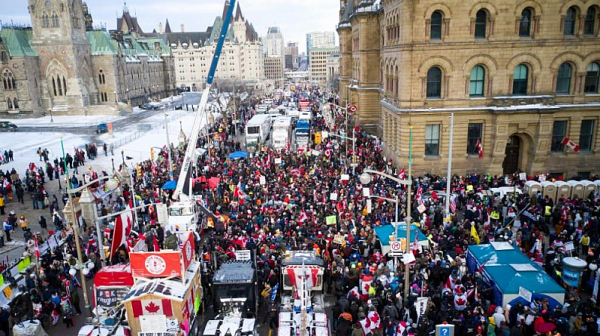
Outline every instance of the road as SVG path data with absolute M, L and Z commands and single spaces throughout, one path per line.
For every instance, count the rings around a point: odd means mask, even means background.
M 74 134 L 87 134 L 91 135 L 95 133 L 97 125 L 83 125 L 80 127 L 42 126 L 36 127 L 28 126 L 30 127 L 19 127 L 19 132 L 66 132 Z M 149 110 L 142 112 L 128 115 L 127 117 L 117 120 L 112 123 L 114 128 L 117 129 L 127 126 L 139 123 L 146 119 L 155 115 L 162 114 L 167 110 L 165 105 L 162 109 L 154 110 Z M 194 92 L 185 93 L 183 98 L 176 97 L 172 100 L 174 105 L 180 102 L 184 105 L 198 105 L 202 94 Z

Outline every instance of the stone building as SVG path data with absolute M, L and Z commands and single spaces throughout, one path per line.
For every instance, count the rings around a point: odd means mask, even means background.
M 173 50 L 176 75 L 177 87 L 190 91 L 196 91 L 202 89 L 206 81 L 218 39 L 229 4 L 226 0 L 222 16 L 217 16 L 214 22 L 205 32 L 185 32 L 182 24 L 181 32 L 172 32 L 167 19 L 164 34 L 159 26 L 159 35 Z M 263 59 L 263 47 L 253 26 L 244 16 L 238 3 L 222 50 L 221 62 L 217 68 L 215 82 L 240 82 L 246 84 L 256 83 L 264 78 Z
M 448 162 L 450 113 L 454 113 L 453 171 L 459 174 L 470 172 L 500 174 L 522 171 L 528 174 L 548 173 L 566 178 L 600 173 L 600 140 L 598 136 L 600 109 L 599 81 L 600 75 L 600 0 L 577 1 L 545 0 L 488 2 L 475 0 L 423 1 L 417 2 L 394 0 L 341 0 L 339 31 L 340 40 L 340 96 L 359 107 L 354 121 L 383 136 L 386 155 L 394 159 L 399 166 L 406 167 L 409 151 L 409 131 L 413 130 L 413 171 L 418 174 L 427 172 L 444 173 Z M 579 145 L 578 153 L 561 144 L 566 137 Z M 484 157 L 479 159 L 477 145 L 480 140 Z
M 267 79 L 279 81 L 283 80 L 284 76 L 283 68 L 284 70 L 283 61 L 283 56 L 271 56 L 269 57 L 264 57 L 264 68 L 265 78 Z
M 32 28 L 3 28 L 0 32 L 0 76 L 6 79 L 0 87 L 0 113 L 11 115 L 29 115 L 38 116 L 50 113 L 79 115 L 117 113 L 121 109 L 130 109 L 131 104 L 138 105 L 150 97 L 161 98 L 172 94 L 174 87 L 174 68 L 170 50 L 161 40 L 138 38 L 126 33 L 113 38 L 103 29 L 95 30 L 92 26 L 92 18 L 87 6 L 80 0 L 29 0 L 28 8 L 31 18 Z M 129 14 L 125 7 L 124 16 Z

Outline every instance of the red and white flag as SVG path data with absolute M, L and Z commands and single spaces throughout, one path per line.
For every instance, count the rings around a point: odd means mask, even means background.
M 33 241 L 34 241 L 34 245 L 36 260 L 39 260 L 40 258 L 40 253 L 38 245 L 37 239 L 34 238 Z
M 126 240 L 129 235 L 133 227 L 132 212 L 128 211 L 121 214 L 116 218 L 114 226 L 110 254 L 111 258 L 116 253 L 120 246 L 126 244 Z M 130 209 L 129 207 L 126 209 Z
M 299 219 L 300 223 L 306 222 L 304 221 L 308 220 L 308 217 L 305 211 L 303 209 L 302 211 Z
M 138 317 L 144 315 L 164 315 L 168 317 L 173 316 L 173 312 L 172 305 L 171 301 L 167 299 L 159 299 L 155 300 L 149 299 L 151 300 L 136 300 L 132 301 L 132 308 L 134 317 Z
M 481 139 L 478 139 L 476 146 L 476 148 L 478 151 L 478 157 L 481 159 L 483 156 L 483 152 Z
M 406 179 L 406 175 L 405 170 L 406 169 L 402 168 L 399 173 L 399 179 L 403 180 Z
M 417 189 L 416 198 L 417 200 L 419 205 L 423 204 L 422 195 L 422 187 L 420 187 Z
M 578 145 L 568 138 L 566 137 L 564 137 L 562 141 L 562 144 L 570 148 L 575 152 L 578 153 L 580 148 L 579 145 Z

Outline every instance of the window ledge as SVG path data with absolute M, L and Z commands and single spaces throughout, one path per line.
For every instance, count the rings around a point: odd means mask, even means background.
M 422 157 L 426 160 L 434 161 L 435 160 L 439 160 L 441 157 L 438 155 L 425 155 Z
M 558 152 L 550 151 L 549 153 L 550 155 L 559 156 L 566 156 L 567 152 L 565 151 Z
M 470 100 L 485 100 L 488 98 L 484 96 L 477 96 L 475 97 L 469 97 Z
M 600 93 L 584 93 L 585 96 L 592 97 L 596 97 L 600 96 Z
M 426 98 L 426 101 L 439 101 L 443 99 L 440 97 L 429 97 L 431 98 Z

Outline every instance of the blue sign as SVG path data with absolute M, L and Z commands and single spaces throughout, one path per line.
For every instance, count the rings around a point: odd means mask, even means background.
M 273 288 L 271 294 L 271 298 L 270 296 L 271 301 L 275 301 L 276 295 L 277 295 L 278 287 L 278 282 Z
M 454 325 L 448 324 L 444 324 L 440 325 L 436 325 L 436 336 L 454 336 Z
M 562 273 L 562 277 L 564 282 L 568 284 L 570 286 L 576 288 L 578 287 L 579 283 L 580 272 L 578 271 L 568 269 L 564 266 Z

